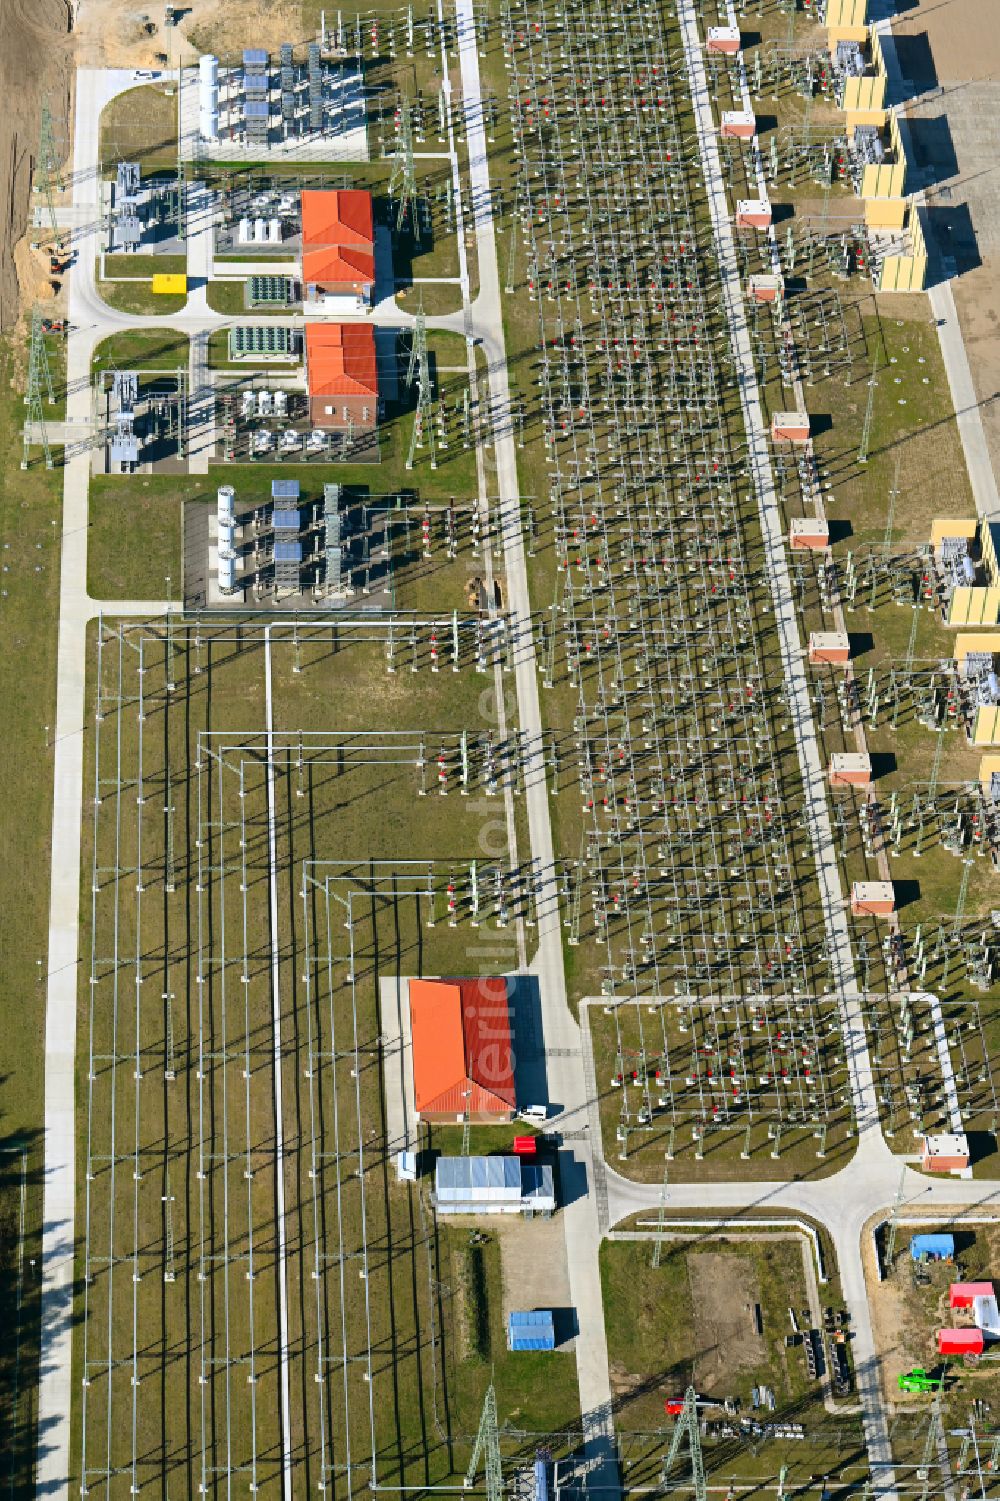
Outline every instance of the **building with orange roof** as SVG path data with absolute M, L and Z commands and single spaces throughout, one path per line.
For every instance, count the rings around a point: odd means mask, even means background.
M 373 327 L 367 323 L 350 324 L 318 322 L 305 324 L 306 377 L 311 419 L 313 427 L 334 430 L 369 431 L 375 427 L 378 415 L 378 383 L 375 345 Z
M 515 1114 L 514 1057 L 511 1036 L 507 981 L 501 977 L 428 980 L 408 980 L 415 1111 L 419 1120 L 438 1124 L 463 1122 L 466 1116 L 474 1124 L 494 1124 L 510 1121 Z
M 361 189 L 328 190 L 306 190 L 301 193 L 302 253 L 302 280 L 306 308 L 344 311 L 343 300 L 353 301 L 360 307 L 370 306 L 375 279 L 373 214 L 371 194 Z

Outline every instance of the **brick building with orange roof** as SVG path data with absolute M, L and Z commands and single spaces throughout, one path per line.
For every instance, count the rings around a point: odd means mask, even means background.
M 305 309 L 319 310 L 327 299 L 334 303 L 353 298 L 361 310 L 371 304 L 375 278 L 372 195 L 362 189 L 330 190 L 304 190 L 301 195 L 302 247 L 302 279 Z
M 507 982 L 502 977 L 430 980 L 410 979 L 409 992 L 414 1104 L 418 1120 L 431 1123 L 461 1123 L 467 1114 L 472 1124 L 496 1124 L 510 1121 L 515 1115 L 514 1058 L 511 1035 Z
M 378 414 L 378 381 L 374 331 L 369 323 L 351 324 L 316 322 L 307 324 L 305 330 L 306 376 L 311 420 L 314 427 L 329 430 L 371 431 L 376 425 Z

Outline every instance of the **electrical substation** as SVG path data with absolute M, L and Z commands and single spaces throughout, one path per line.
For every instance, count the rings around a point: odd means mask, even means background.
M 30 311 L 23 464 L 66 465 L 56 798 L 80 780 L 78 844 L 53 823 L 53 859 L 86 869 L 78 924 L 55 924 L 46 1048 L 61 986 L 78 1022 L 77 1191 L 61 1209 L 78 1279 L 67 1469 L 85 1495 L 355 1492 L 476 1490 L 497 1501 L 649 1491 L 895 1494 L 952 1495 L 952 1468 L 985 1484 L 1000 1448 L 988 1415 L 993 1306 L 958 1301 L 952 1366 L 895 1372 L 875 1301 L 886 1282 L 902 1344 L 915 1338 L 902 1299 L 936 1284 L 918 1252 L 906 1287 L 894 1254 L 897 1223 L 977 1210 L 1000 1122 L 992 1053 L 1000 1010 L 1000 525 L 974 486 L 973 401 L 957 420 L 933 229 L 890 24 L 863 0 L 458 0 L 452 6 L 307 11 L 294 40 L 274 16 L 261 37 L 187 26 L 181 67 L 94 70 L 79 91 L 79 120 L 92 127 L 63 203 L 47 105 L 35 178 L 52 279 L 69 275 L 69 317 Z

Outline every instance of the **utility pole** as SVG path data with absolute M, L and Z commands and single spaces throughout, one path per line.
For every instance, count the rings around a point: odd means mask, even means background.
M 858 464 L 867 463 L 869 455 L 869 448 L 875 392 L 877 385 L 876 375 L 878 354 L 877 350 L 873 358 L 870 378 L 868 384 L 868 395 L 861 439 L 857 457 Z
M 487 1494 L 487 1501 L 502 1501 L 503 1487 L 495 1390 L 492 1380 L 485 1395 L 476 1441 L 464 1481 L 466 1490 L 474 1486 L 480 1461 L 484 1460 Z
M 885 534 L 883 541 L 883 559 L 888 562 L 891 546 L 895 512 L 898 497 L 901 456 L 897 449 L 895 462 L 893 482 L 890 491 Z
M 32 309 L 28 380 L 28 385 L 24 403 L 28 410 L 23 433 L 23 452 L 20 468 L 25 471 L 28 467 L 29 441 L 29 428 L 35 426 L 38 430 L 45 457 L 46 469 L 53 469 L 53 461 L 44 418 L 41 396 L 43 384 L 49 403 L 53 403 L 55 398 L 40 311 L 37 306 Z
M 941 1451 L 944 1446 L 944 1439 L 941 1412 L 942 1387 L 939 1382 L 933 1401 L 921 1461 L 916 1472 L 917 1478 L 921 1480 L 920 1501 L 928 1501 L 931 1485 L 931 1467 L 933 1461 L 938 1469 L 942 1468 Z
M 393 156 L 388 193 L 390 200 L 398 201 L 396 220 L 397 232 L 402 229 L 408 206 L 411 211 L 413 241 L 419 243 L 421 234 L 417 201 L 417 190 L 414 160 L 412 122 L 409 99 L 404 95 L 400 101 L 398 135 Z
M 895 1251 L 895 1246 L 898 1212 L 903 1199 L 906 1171 L 905 1165 L 901 1170 L 900 1179 L 890 1219 L 886 1245 L 886 1269 L 887 1275 L 891 1272 Z
M 665 1158 L 663 1181 L 661 1190 L 656 1235 L 651 1263 L 654 1268 L 658 1268 L 661 1261 L 662 1241 L 665 1224 L 665 1215 L 669 1177 L 669 1158 Z
M 675 1422 L 669 1450 L 665 1458 L 661 1475 L 661 1488 L 673 1490 L 678 1486 L 693 1489 L 694 1501 L 707 1501 L 707 1487 L 701 1445 L 696 1393 L 694 1387 L 689 1387 L 685 1393 L 683 1409 Z M 690 1470 L 687 1479 L 677 1482 L 677 1486 L 670 1485 L 668 1478 L 685 1436 L 688 1440 L 690 1459 Z
M 53 196 L 53 187 L 61 187 L 57 156 L 55 147 L 51 113 L 46 94 L 41 104 L 39 152 L 35 168 L 34 191 L 43 194 L 53 236 L 58 239 L 59 231 Z
M 429 441 L 431 452 L 431 469 L 437 468 L 435 428 L 432 406 L 432 386 L 427 345 L 426 322 L 421 301 L 415 314 L 410 355 L 407 371 L 407 388 L 412 387 L 415 376 L 417 381 L 417 404 L 405 468 L 409 470 L 413 468 L 416 447 L 423 446 L 425 438 Z

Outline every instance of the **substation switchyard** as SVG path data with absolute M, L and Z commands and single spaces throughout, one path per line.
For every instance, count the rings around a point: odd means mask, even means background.
M 914 163 L 891 27 L 865 0 L 458 0 L 427 11 L 380 4 L 362 14 L 304 7 L 297 35 L 187 41 L 182 66 L 81 74 L 72 182 L 58 197 L 46 111 L 37 184 L 70 317 L 31 319 L 24 447 L 66 465 L 53 868 L 87 871 L 78 923 L 61 920 L 47 987 L 47 1122 L 66 1048 L 79 1064 L 74 1132 L 46 1136 L 38 1483 L 91 1496 L 485 1491 L 487 1499 L 681 1490 L 865 1497 L 993 1495 L 1000 1462 L 992 1268 L 1000 911 L 1000 525 L 982 504 L 969 409 L 957 423 L 954 350 L 924 286 L 942 270 Z M 934 1348 L 947 1267 L 957 1326 Z

